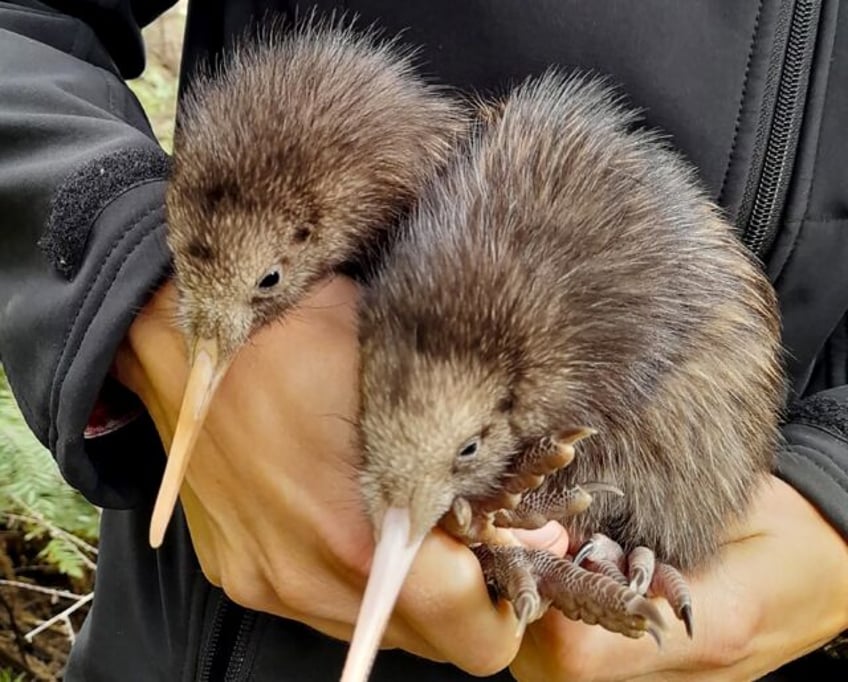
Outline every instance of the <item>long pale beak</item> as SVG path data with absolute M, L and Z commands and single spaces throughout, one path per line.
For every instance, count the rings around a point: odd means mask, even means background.
M 368 581 L 340 682 L 365 682 L 370 672 L 386 627 L 407 574 L 424 538 L 425 533 L 419 533 L 417 537 L 411 537 L 410 513 L 408 509 L 392 507 L 386 510 Z
M 185 476 L 191 452 L 195 444 L 219 383 L 229 366 L 229 360 L 221 361 L 216 341 L 201 339 L 194 346 L 192 363 L 166 467 L 152 514 L 149 536 L 150 547 L 157 548 L 161 545 Z

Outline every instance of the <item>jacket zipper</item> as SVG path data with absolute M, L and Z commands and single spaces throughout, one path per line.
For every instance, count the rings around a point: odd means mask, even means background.
M 256 614 L 233 603 L 226 596 L 221 595 L 218 602 L 200 668 L 196 678 L 198 682 L 240 682 L 242 674 L 251 632 L 256 619 Z
M 225 682 L 241 682 L 243 669 L 249 642 L 249 637 L 256 619 L 256 614 L 250 611 L 244 610 L 240 617 L 240 621 L 230 657 L 230 661 L 225 679 Z
M 218 642 L 221 636 L 228 605 L 225 597 L 222 596 L 217 604 L 212 626 L 207 645 L 205 648 L 201 666 L 196 678 L 198 682 L 211 682 L 211 676 L 214 662 L 216 657 Z
M 776 39 L 786 37 L 786 45 L 775 96 L 772 116 L 762 156 L 762 165 L 752 193 L 746 191 L 747 201 L 743 200 L 743 206 L 750 206 L 750 211 L 742 223 L 744 227 L 742 240 L 755 255 L 764 260 L 775 238 L 783 212 L 796 155 L 805 105 L 822 0 L 795 0 L 787 27 Z

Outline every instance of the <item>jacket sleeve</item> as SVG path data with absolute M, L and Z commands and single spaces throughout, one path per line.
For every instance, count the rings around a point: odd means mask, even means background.
M 788 421 L 784 427 L 785 446 L 778 456 L 777 474 L 810 500 L 843 536 L 848 541 L 848 385 L 842 385 L 814 393 L 794 403 L 788 412 Z
M 139 26 L 171 2 L 75 0 L 47 4 L 28 0 L 17 3 L 0 2 L 0 357 L 17 400 L 30 427 L 55 456 L 66 479 L 99 506 L 130 506 L 137 493 L 132 458 L 119 465 L 86 439 L 82 435 L 117 348 L 135 314 L 167 272 L 169 257 L 164 241 L 163 202 L 168 159 L 156 141 L 140 106 L 122 79 L 139 74 L 144 60 Z M 145 6 L 146 16 L 139 16 L 132 6 Z

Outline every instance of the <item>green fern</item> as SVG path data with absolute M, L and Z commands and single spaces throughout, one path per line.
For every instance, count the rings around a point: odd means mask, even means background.
M 74 577 L 81 577 L 90 565 L 90 560 L 78 539 L 93 541 L 98 536 L 99 512 L 78 493 L 69 487 L 61 477 L 52 456 L 37 440 L 26 425 L 9 388 L 5 375 L 0 368 L 0 521 L 25 526 L 28 540 L 44 538 L 49 540 L 41 553 L 42 557 L 61 572 Z
M 15 671 L 8 668 L 2 668 L 0 671 L 0 682 L 25 682 L 25 676 L 23 673 L 19 674 L 16 674 Z
M 56 567 L 59 571 L 72 577 L 80 579 L 84 577 L 86 566 L 81 560 L 80 552 L 82 551 L 66 539 L 62 537 L 53 537 L 38 556 Z

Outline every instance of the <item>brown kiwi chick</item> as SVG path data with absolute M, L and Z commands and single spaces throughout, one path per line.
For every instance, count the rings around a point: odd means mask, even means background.
M 179 299 L 178 320 L 187 340 L 192 366 L 178 424 L 151 526 L 151 545 L 160 544 L 183 478 L 191 449 L 215 389 L 236 351 L 260 328 L 288 313 L 317 281 L 368 251 L 407 209 L 427 179 L 446 162 L 455 137 L 467 129 L 462 108 L 414 72 L 411 54 L 369 32 L 356 33 L 352 27 L 311 21 L 282 36 L 275 33 L 238 47 L 220 72 L 199 78 L 182 103 L 180 126 L 175 141 L 173 172 L 167 194 L 168 242 L 173 253 Z
M 386 619 L 421 540 L 440 520 L 469 544 L 478 543 L 486 579 L 512 601 L 522 622 L 539 616 L 551 602 L 567 614 L 635 637 L 648 631 L 658 637 L 664 625 L 655 605 L 641 596 L 649 587 L 675 598 L 676 587 L 666 565 L 698 570 L 715 558 L 724 528 L 746 511 L 759 479 L 771 469 L 783 392 L 778 319 L 773 289 L 697 185 L 693 170 L 651 133 L 633 129 L 636 118 L 600 82 L 550 74 L 521 86 L 488 116 L 465 150 L 424 193 L 367 292 L 361 313 L 361 491 L 380 540 L 343 680 L 365 679 Z M 498 525 L 536 527 L 556 517 L 579 542 L 600 531 L 640 558 L 642 545 L 653 550 L 661 564 L 655 575 L 609 578 L 543 552 L 492 546 L 485 527 L 494 517 Z M 571 517 L 591 500 L 581 481 L 625 494 L 599 496 L 582 515 Z M 595 556 L 596 570 L 605 570 L 603 557 Z

